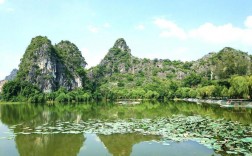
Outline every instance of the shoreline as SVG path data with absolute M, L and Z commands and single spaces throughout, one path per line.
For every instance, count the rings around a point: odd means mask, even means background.
M 252 101 L 243 99 L 232 99 L 222 100 L 206 99 L 199 99 L 189 98 L 186 98 L 182 99 L 176 99 L 176 101 L 183 101 L 195 103 L 200 104 L 210 104 L 219 105 L 221 107 L 241 107 L 252 108 Z

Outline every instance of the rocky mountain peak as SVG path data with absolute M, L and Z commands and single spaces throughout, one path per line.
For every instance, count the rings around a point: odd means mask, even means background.
M 127 45 L 126 41 L 122 38 L 118 38 L 120 39 L 117 39 L 113 47 L 113 48 L 117 48 L 123 50 L 121 51 L 126 51 L 130 52 L 131 51 Z
M 81 51 L 79 50 L 77 46 L 69 41 L 62 41 L 55 46 L 57 51 L 61 58 L 63 58 L 64 62 L 72 66 L 80 66 L 84 69 L 87 64 L 83 56 L 82 55 Z M 77 70 L 76 68 L 75 70 Z
M 9 80 L 7 81 L 15 79 L 16 76 L 18 71 L 17 69 L 13 69 L 10 74 L 11 75 L 6 76 L 4 80 Z
M 82 87 L 85 75 L 84 66 L 85 68 L 86 63 L 79 50 L 74 44 L 68 41 L 63 41 L 58 44 L 54 46 L 52 45 L 50 40 L 45 37 L 39 36 L 34 38 L 33 38 L 24 55 L 19 66 L 19 70 L 17 75 L 17 79 L 21 81 L 27 81 L 31 83 L 36 86 L 44 92 L 51 92 L 56 90 L 61 87 L 63 87 L 69 90 Z
M 225 52 L 234 51 L 236 50 L 230 47 L 225 47 L 219 52 Z

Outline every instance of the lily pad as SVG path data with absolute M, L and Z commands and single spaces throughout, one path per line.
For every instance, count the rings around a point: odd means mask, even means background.
M 251 143 L 252 143 L 252 137 L 248 137 L 241 139 L 242 142 Z

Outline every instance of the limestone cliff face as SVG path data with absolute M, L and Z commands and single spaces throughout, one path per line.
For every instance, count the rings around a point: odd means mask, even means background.
M 4 80 L 11 80 L 15 79 L 18 71 L 17 69 L 13 69 L 10 74 L 11 75 L 6 76 Z
M 117 39 L 113 47 L 113 48 L 117 48 L 123 51 L 127 51 L 129 54 L 131 51 L 126 43 L 126 41 L 122 38 L 118 38 L 120 39 Z
M 78 87 L 82 87 L 83 76 L 81 76 L 80 72 L 74 70 L 83 70 L 86 64 L 84 58 L 82 57 L 79 51 L 73 51 L 79 49 L 75 49 L 71 51 L 71 55 L 68 51 L 63 54 L 61 51 L 63 49 L 70 49 L 74 44 L 68 42 L 62 46 L 60 42 L 56 47 L 52 46 L 51 41 L 45 37 L 39 36 L 34 38 L 33 38 L 24 55 L 19 66 L 19 70 L 17 75 L 17 79 L 22 80 L 28 81 L 37 86 L 44 92 L 51 92 L 56 90 L 60 87 L 64 87 L 68 90 L 74 89 Z M 78 59 L 82 60 L 82 65 L 76 64 L 68 64 L 65 56 L 74 59 Z M 73 58 L 74 52 L 80 54 Z
M 57 56 L 52 45 L 51 46 L 51 41 L 44 37 L 38 36 L 40 37 L 33 38 L 24 55 L 19 66 L 19 69 L 17 77 L 20 80 L 24 80 L 32 83 L 33 84 L 38 86 L 39 88 L 45 92 L 50 92 L 55 89 L 56 89 L 56 83 L 55 85 L 57 66 Z
M 99 65 L 100 66 L 104 69 L 105 76 L 106 75 L 110 75 L 114 73 L 128 73 L 131 67 L 131 62 L 132 58 L 131 51 L 127 45 L 125 40 L 121 38 L 117 40 L 114 45 L 109 51 Z
M 153 60 L 144 58 L 144 59 L 139 58 L 132 56 L 131 51 L 131 50 L 124 39 L 122 38 L 121 38 L 117 40 L 116 41 L 114 45 L 108 52 L 104 58 L 97 67 L 93 69 L 91 68 L 88 74 L 91 79 L 95 77 L 101 77 L 101 78 L 105 77 L 109 77 L 112 75 L 117 73 L 124 74 L 145 75 L 147 80 L 150 76 L 157 76 L 163 78 L 171 77 L 175 79 L 183 79 L 190 71 L 189 67 L 185 70 L 183 66 L 184 63 L 180 61 L 171 61 L 167 59 L 155 59 Z M 99 75 L 95 74 L 95 72 L 97 73 L 98 71 Z
M 60 73 L 64 73 L 60 76 L 58 77 L 58 81 L 61 87 L 62 86 L 70 86 L 70 88 L 69 87 L 65 87 L 69 89 L 75 88 L 78 88 L 83 86 L 83 82 L 82 82 L 84 77 L 83 76 L 81 73 L 85 67 L 87 63 L 86 63 L 84 58 L 83 58 L 81 53 L 77 47 L 77 46 L 72 43 L 68 41 L 62 41 L 55 46 L 56 50 L 60 56 L 61 60 L 64 65 L 64 68 L 59 62 L 59 69 Z M 71 80 L 69 81 L 64 81 L 66 80 Z M 67 79 L 65 78 L 66 76 L 67 78 Z

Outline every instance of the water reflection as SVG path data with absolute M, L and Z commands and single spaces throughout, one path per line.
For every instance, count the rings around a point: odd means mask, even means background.
M 81 120 L 85 121 L 89 119 L 106 119 L 110 120 L 114 119 L 135 118 L 148 118 L 165 117 L 169 117 L 175 114 L 192 115 L 196 115 L 209 116 L 213 118 L 223 118 L 227 120 L 236 121 L 246 124 L 250 124 L 252 120 L 252 109 L 246 108 L 221 108 L 216 105 L 199 105 L 191 103 L 179 102 L 160 103 L 156 102 L 155 104 L 148 103 L 144 103 L 139 105 L 133 106 L 124 106 L 112 104 L 88 104 L 66 105 L 54 105 L 50 106 L 46 105 L 32 105 L 28 104 L 12 105 L 0 105 L 0 120 L 5 124 L 10 126 L 16 124 L 23 123 L 32 126 L 40 125 L 44 123 L 58 121 L 56 120 L 67 121 L 71 121 L 77 122 Z
M 16 139 L 16 146 L 20 156 L 26 156 L 73 156 L 78 154 L 85 140 L 83 134 L 67 134 L 69 135 L 62 134 L 42 135 L 35 134 L 32 134 L 28 135 L 17 135 L 15 141 Z
M 164 143 L 151 141 L 152 142 L 142 142 L 133 146 L 133 150 L 131 154 L 131 156 L 137 156 L 141 155 L 148 156 L 165 156 L 169 155 L 174 156 L 217 156 L 220 154 L 216 154 L 213 150 L 208 149 L 201 145 L 195 142 L 190 141 L 182 142 L 174 142 L 168 141 Z
M 237 121 L 246 124 L 252 124 L 252 109 L 240 108 L 221 108 L 216 105 L 199 105 L 191 103 L 179 102 L 157 103 L 143 103 L 139 105 L 131 106 L 124 106 L 113 104 L 87 104 L 65 105 L 32 105 L 28 104 L 12 105 L 0 105 L 0 130 L 8 131 L 8 129 L 13 129 L 14 133 L 21 132 L 26 126 L 28 130 L 44 124 L 51 123 L 55 124 L 59 121 L 64 121 L 76 123 L 82 121 L 86 121 L 90 119 L 104 119 L 109 120 L 131 118 L 146 118 L 169 117 L 175 114 L 209 116 L 214 119 L 223 118 L 226 120 Z M 144 141 L 159 140 L 160 138 L 156 136 L 146 136 L 135 134 L 115 134 L 110 136 L 89 134 L 52 134 L 48 135 L 42 134 L 31 134 L 27 135 L 19 134 L 12 140 L 0 140 L 0 154 L 6 155 L 7 152 L 9 155 L 17 155 L 17 154 L 26 156 L 33 155 L 96 155 L 120 155 L 124 156 L 133 155 L 150 155 L 152 152 L 155 156 L 155 151 L 162 151 L 164 152 L 158 155 L 166 155 L 170 152 L 175 151 L 179 148 L 184 147 L 184 152 L 187 153 L 189 149 L 185 148 L 186 147 L 194 148 L 195 151 L 206 153 L 215 153 L 211 150 L 209 150 L 203 146 L 191 142 L 175 144 L 176 143 L 171 143 L 172 147 L 166 148 L 160 143 L 152 142 L 147 143 Z M 0 132 L 0 137 L 6 134 Z M 22 125 L 16 127 L 14 125 Z M 8 153 L 8 150 L 13 152 Z
M 135 144 L 145 141 L 158 140 L 160 140 L 161 139 L 157 136 L 148 136 L 136 134 L 115 134 L 107 136 L 105 135 L 98 135 L 100 139 L 111 154 L 115 156 L 128 156 L 132 153 L 132 149 Z

